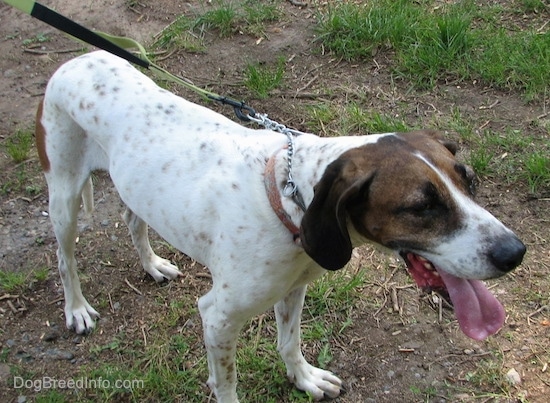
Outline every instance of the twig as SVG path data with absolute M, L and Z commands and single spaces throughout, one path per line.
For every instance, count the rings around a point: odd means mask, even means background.
M 1 300 L 10 299 L 15 299 L 19 298 L 19 295 L 3 294 L 5 295 L 0 296 L 0 302 Z
M 49 305 L 52 305 L 56 303 L 64 300 L 64 299 L 63 295 L 62 297 L 60 297 L 52 301 L 48 302 Z
M 299 7 L 307 7 L 307 3 L 306 2 L 302 2 L 297 0 L 287 0 L 288 2 L 294 6 Z
M 110 307 L 111 312 L 113 313 L 115 312 L 112 300 L 111 295 L 109 292 L 108 295 Z
M 480 110 L 491 109 L 499 103 L 499 100 L 494 101 L 492 104 L 488 105 L 490 106 L 485 106 L 483 105 L 479 107 Z
M 535 375 L 539 380 L 545 384 L 545 385 L 550 386 L 550 382 L 547 381 L 543 379 L 537 374 L 535 374 Z
M 145 330 L 144 331 L 145 326 L 142 326 L 141 329 L 144 341 L 144 345 L 146 348 L 147 344 L 147 339 L 146 335 Z
M 10 300 L 7 300 L 7 303 L 9 307 L 15 315 L 17 312 L 17 310 L 13 304 Z
M 537 32 L 542 32 L 542 31 L 550 21 L 550 20 L 547 20 L 541 27 L 537 29 Z
M 138 294 L 142 296 L 143 296 L 142 292 L 140 291 L 134 286 L 125 278 L 125 283 L 133 290 Z
M 397 295 L 397 291 L 395 287 L 392 287 L 391 290 L 391 295 L 392 303 L 394 311 L 399 313 L 400 309 L 398 300 Z
M 316 81 L 319 76 L 320 75 L 316 75 L 307 82 L 303 87 L 297 90 L 297 93 L 300 93 L 306 89 L 315 81 Z
M 427 364 L 428 366 L 429 367 L 438 361 L 453 357 L 480 357 L 493 354 L 491 353 L 493 352 L 482 352 L 484 353 L 470 354 L 449 354 L 439 357 L 432 361 Z
M 85 48 L 74 48 L 70 49 L 54 50 L 49 51 L 47 50 L 38 50 L 27 48 L 23 49 L 23 51 L 27 53 L 43 55 L 56 54 L 72 53 L 76 52 L 80 52 L 86 50 Z
M 532 324 L 530 322 L 531 318 L 537 314 L 538 314 L 544 310 L 549 308 L 549 305 L 543 305 L 533 312 L 528 315 L 527 318 L 528 325 Z

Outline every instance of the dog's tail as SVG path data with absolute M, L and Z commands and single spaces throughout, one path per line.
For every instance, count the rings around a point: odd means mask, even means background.
M 83 208 L 86 215 L 90 215 L 93 211 L 94 210 L 93 187 L 92 177 L 90 176 L 84 185 L 83 189 L 82 190 L 82 194 Z

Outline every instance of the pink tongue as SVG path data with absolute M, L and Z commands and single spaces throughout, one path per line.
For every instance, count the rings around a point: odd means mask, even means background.
M 438 271 L 446 286 L 454 307 L 455 313 L 461 329 L 468 337 L 478 340 L 482 340 L 495 333 L 502 327 L 505 319 L 505 312 L 503 307 L 500 303 L 489 291 L 481 281 L 475 280 L 467 280 L 456 277 L 444 272 L 442 269 Z

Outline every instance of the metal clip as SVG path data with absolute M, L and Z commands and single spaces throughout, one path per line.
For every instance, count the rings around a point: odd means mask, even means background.
M 297 191 L 297 186 L 293 181 L 289 180 L 288 180 L 282 192 L 284 197 L 292 197 L 296 195 Z

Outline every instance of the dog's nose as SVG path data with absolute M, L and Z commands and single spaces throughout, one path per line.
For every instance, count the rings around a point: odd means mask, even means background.
M 489 256 L 491 261 L 499 271 L 506 273 L 514 269 L 521 263 L 526 250 L 526 248 L 522 241 L 518 239 L 515 235 L 510 235 L 508 236 L 502 237 L 496 241 L 489 252 Z

